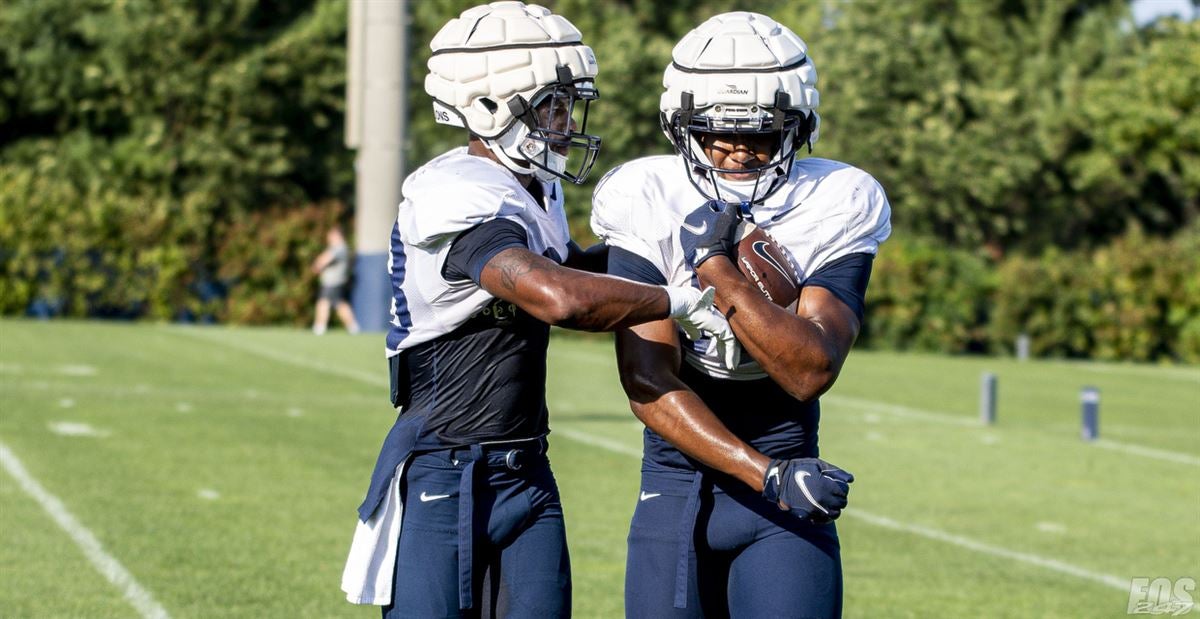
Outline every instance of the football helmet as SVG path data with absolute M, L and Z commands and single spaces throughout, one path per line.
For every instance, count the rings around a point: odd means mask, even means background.
M 819 130 L 817 75 L 803 40 L 786 27 L 759 13 L 733 12 L 714 16 L 684 36 L 672 51 L 672 63 L 666 68 L 663 81 L 665 90 L 660 99 L 660 121 L 664 132 L 687 166 L 688 179 L 710 200 L 741 203 L 744 212 L 777 191 L 788 178 L 797 149 L 804 143 L 810 149 L 817 140 Z M 700 134 L 755 134 L 769 136 L 772 151 L 766 164 L 752 170 L 729 170 L 716 167 L 703 150 Z M 751 180 L 732 180 L 726 175 L 752 173 Z
M 465 128 L 480 139 L 505 167 L 517 174 L 532 175 L 545 182 L 561 178 L 577 184 L 584 182 L 602 142 L 598 136 L 585 133 L 589 104 L 600 97 L 593 84 L 598 68 L 593 51 L 582 43 L 581 33 L 568 20 L 542 7 L 512 0 L 473 7 L 444 25 L 431 42 L 432 53 L 424 89 L 432 97 L 435 119 L 440 123 Z M 581 155 L 569 172 L 568 155 L 575 151 Z

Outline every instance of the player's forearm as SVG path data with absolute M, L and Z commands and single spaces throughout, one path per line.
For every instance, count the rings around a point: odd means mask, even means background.
M 717 293 L 715 304 L 724 313 L 743 348 L 760 364 L 770 377 L 791 395 L 801 400 L 810 400 L 819 396 L 832 385 L 840 368 L 840 357 L 832 340 L 819 323 L 801 316 L 770 301 L 746 280 L 732 263 L 722 257 L 705 261 L 702 267 L 705 279 L 716 287 Z
M 645 365 L 644 360 L 621 357 L 621 382 L 629 398 L 632 411 L 644 424 L 685 454 L 714 469 L 735 477 L 757 491 L 761 491 L 765 472 L 770 460 L 733 434 L 695 393 L 682 382 L 675 373 Z M 621 341 L 618 337 L 619 356 L 629 351 L 621 352 Z
M 732 476 L 758 492 L 762 491 L 764 475 L 770 459 L 738 438 L 723 425 L 694 392 L 682 387 L 649 402 L 641 403 L 631 400 L 631 407 L 636 416 L 647 426 L 685 454 L 714 469 Z
M 482 286 L 493 295 L 512 303 L 546 323 L 579 330 L 608 331 L 668 317 L 670 302 L 666 292 L 662 287 L 640 284 L 614 277 L 591 274 L 561 266 L 546 258 L 521 249 L 511 249 L 500 252 L 487 263 L 480 276 Z
M 611 331 L 669 317 L 670 302 L 667 293 L 661 287 L 635 283 L 621 278 L 578 272 L 574 272 L 566 278 L 558 292 L 566 301 L 564 311 L 556 325 L 568 328 L 591 331 Z

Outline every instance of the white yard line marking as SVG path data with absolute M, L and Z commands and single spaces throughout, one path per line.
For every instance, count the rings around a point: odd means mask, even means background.
M 855 508 L 843 512 L 847 515 L 877 526 L 910 533 L 930 539 L 947 543 L 977 552 L 1029 564 L 1092 581 L 1123 591 L 1128 592 L 1130 580 L 1112 575 L 1100 573 L 1057 560 L 1029 553 L 1018 552 L 924 526 L 904 523 Z M 617 441 L 596 437 L 566 429 L 557 428 L 554 433 L 585 444 L 627 455 L 640 458 L 641 452 Z
M 1055 364 L 1065 367 L 1099 373 L 1135 375 L 1148 375 L 1160 378 L 1167 378 L 1200 384 L 1200 370 L 1188 368 L 1168 367 L 1160 367 L 1156 366 L 1098 362 L 1082 362 L 1060 361 Z
M 61 365 L 56 368 L 57 372 L 64 375 L 79 377 L 93 376 L 97 374 L 97 370 L 95 367 L 88 365 Z
M 552 429 L 551 437 L 558 435 L 578 442 L 625 455 L 637 458 L 642 458 L 641 450 L 630 447 L 618 441 L 597 436 L 574 430 L 556 427 Z
M 0 463 L 28 495 L 35 499 L 46 512 L 72 539 L 100 574 L 121 591 L 127 601 L 146 619 L 169 619 L 169 613 L 157 603 L 149 591 L 142 587 L 128 571 L 111 555 L 106 552 L 97 538 L 72 515 L 58 498 L 48 492 L 31 476 L 17 457 L 4 443 L 0 442 Z
M 1061 523 L 1042 521 L 1035 524 L 1036 530 L 1046 533 L 1061 534 L 1065 533 L 1067 531 L 1067 527 Z
M 388 387 L 390 383 L 383 368 L 379 373 L 373 373 L 327 365 L 310 361 L 273 350 L 239 341 L 232 341 L 202 333 L 204 327 L 168 328 L 169 333 L 178 334 L 234 349 L 275 361 L 323 373 L 359 381 L 370 385 Z
M 1092 581 L 1125 592 L 1129 591 L 1130 579 L 1093 571 L 1054 559 L 1033 554 L 1015 551 L 920 525 L 904 523 L 857 509 L 847 509 L 846 515 L 877 526 L 904 532 L 947 543 L 981 553 L 1029 564 Z
M 81 437 L 92 437 L 105 438 L 112 433 L 110 431 L 97 429 L 86 423 L 66 421 L 57 421 L 48 423 L 48 427 L 51 432 L 64 436 Z
M 845 396 L 826 395 L 821 398 L 822 402 L 831 404 L 848 406 L 874 412 L 884 413 L 895 417 L 935 423 L 968 427 L 980 427 L 980 422 L 948 413 L 937 412 L 889 404 Z M 1133 455 L 1186 465 L 1200 466 L 1200 457 L 1184 453 L 1148 447 L 1105 439 L 1100 439 L 1092 443 L 1095 446 L 1111 450 L 1119 451 Z M 985 444 L 993 444 L 999 441 L 998 437 L 986 436 L 981 439 Z
M 220 389 L 208 387 L 150 387 L 146 385 L 124 386 L 111 382 L 106 385 L 84 384 L 65 382 L 47 382 L 35 381 L 27 383 L 16 383 L 4 386 L 5 389 L 42 391 L 51 390 L 80 396 L 84 394 L 106 397 L 121 398 L 139 397 L 176 399 L 189 398 L 240 402 L 246 399 L 246 392 L 242 390 Z M 330 396 L 315 394 L 304 394 L 304 403 L 313 404 L 345 405 L 348 400 L 378 402 L 380 397 L 354 393 L 349 393 Z M 290 392 L 270 392 L 256 391 L 256 398 L 284 404 L 294 404 L 298 396 Z M 195 408 L 190 402 L 181 400 L 175 406 L 175 410 L 180 413 L 194 412 Z
M 1194 466 L 1200 466 L 1200 457 L 1182 453 L 1146 447 L 1138 445 L 1114 441 L 1107 439 L 1098 439 L 1092 443 L 1094 446 L 1145 457 Z
M 854 407 L 876 413 L 882 413 L 897 417 L 950 425 L 976 427 L 980 426 L 978 420 L 950 413 L 936 412 L 877 401 L 840 395 L 826 395 L 821 397 L 821 402 L 837 406 L 840 405 Z

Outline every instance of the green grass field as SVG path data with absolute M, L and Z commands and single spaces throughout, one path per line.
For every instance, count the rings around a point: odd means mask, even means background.
M 172 617 L 377 617 L 377 609 L 347 605 L 338 589 L 358 503 L 381 441 L 394 417 L 387 405 L 382 337 L 334 334 L 321 338 L 295 330 L 203 328 L 96 323 L 2 321 L 0 327 L 0 516 L 0 615 L 7 617 L 135 617 L 161 608 Z M 840 521 L 848 617 L 1125 617 L 1130 577 L 1200 577 L 1200 369 L 856 352 L 823 405 L 822 456 L 856 474 L 850 508 Z M 551 456 L 564 498 L 574 570 L 576 616 L 620 617 L 626 528 L 637 496 L 640 425 L 627 410 L 607 341 L 558 338 L 550 353 Z M 1078 391 L 1085 384 L 1102 389 L 1100 443 L 1080 441 Z M 980 374 L 986 370 L 999 375 L 999 424 L 986 428 L 975 423 Z M 45 509 L 55 497 L 75 519 L 60 527 Z M 93 565 L 96 551 L 119 562 L 117 568 Z M 79 540 L 90 531 L 101 547 Z

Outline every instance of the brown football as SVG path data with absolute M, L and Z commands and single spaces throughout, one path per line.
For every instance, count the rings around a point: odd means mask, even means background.
M 798 277 L 786 252 L 770 234 L 750 222 L 743 222 L 739 229 L 740 240 L 735 249 L 734 261 L 743 275 L 753 285 L 766 297 L 779 306 L 790 308 L 794 306 L 799 294 Z M 701 286 L 707 285 L 701 280 Z

